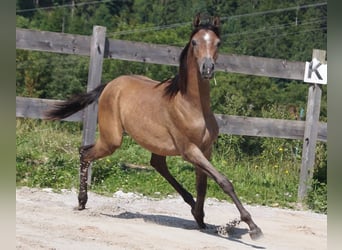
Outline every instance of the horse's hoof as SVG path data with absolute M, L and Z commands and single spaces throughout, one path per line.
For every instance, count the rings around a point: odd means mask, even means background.
M 80 211 L 85 209 L 85 204 L 79 204 L 78 209 Z
M 249 232 L 249 234 L 252 240 L 257 240 L 263 237 L 263 234 L 260 228 L 258 227 Z
M 196 221 L 199 228 L 200 229 L 206 229 L 207 227 L 205 223 L 203 222 L 203 218 L 198 220 L 195 218 Z
M 81 201 L 79 201 L 78 210 L 80 210 L 80 211 L 85 209 L 86 203 L 86 201 L 79 200 Z
M 206 229 L 207 227 L 203 220 L 204 216 L 204 213 L 203 213 L 199 216 L 198 214 L 197 216 L 194 209 L 191 209 L 191 212 L 194 217 L 194 218 L 197 223 L 199 228 L 202 229 Z
M 88 199 L 87 193 L 84 193 L 80 192 L 78 196 L 78 210 L 84 210 Z

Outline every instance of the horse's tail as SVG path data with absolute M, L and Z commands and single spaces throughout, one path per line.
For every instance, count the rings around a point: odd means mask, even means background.
M 55 105 L 51 109 L 44 113 L 44 118 L 48 120 L 60 120 L 70 116 L 75 113 L 83 109 L 98 99 L 106 85 L 100 85 L 88 93 L 86 93 L 80 94 L 60 103 L 54 104 Z

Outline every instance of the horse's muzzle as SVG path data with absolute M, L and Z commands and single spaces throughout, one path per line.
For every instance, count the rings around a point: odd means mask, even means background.
M 200 72 L 203 78 L 206 79 L 211 79 L 213 77 L 214 73 L 215 64 L 213 60 L 214 59 L 209 58 L 205 58 L 200 68 Z

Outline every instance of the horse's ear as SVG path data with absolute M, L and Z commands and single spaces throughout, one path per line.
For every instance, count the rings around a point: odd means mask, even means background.
M 195 17 L 193 23 L 194 28 L 197 28 L 200 24 L 201 21 L 200 14 L 199 12 Z
M 220 24 L 220 18 L 217 16 L 215 16 L 212 21 L 212 25 L 213 25 L 218 28 L 219 28 Z

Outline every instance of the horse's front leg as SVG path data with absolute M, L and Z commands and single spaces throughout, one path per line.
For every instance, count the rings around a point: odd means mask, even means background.
M 206 226 L 204 222 L 204 217 L 205 215 L 204 210 L 204 206 L 205 198 L 207 190 L 207 176 L 198 166 L 194 166 L 196 167 L 195 172 L 196 170 L 196 187 L 197 195 L 195 207 L 196 208 L 192 209 L 192 213 L 199 227 L 204 229 Z M 205 157 L 209 160 L 211 156 L 211 149 L 208 150 L 204 152 Z
M 204 204 L 207 188 L 207 175 L 203 172 L 196 166 L 196 186 L 197 196 L 195 206 L 191 211 L 199 227 L 203 229 L 207 227 L 206 226 L 204 222 Z
M 203 172 L 208 176 L 214 179 L 216 183 L 220 186 L 225 193 L 230 196 L 240 213 L 241 220 L 248 224 L 250 230 L 249 234 L 252 239 L 257 239 L 263 235 L 261 230 L 254 222 L 250 214 L 244 207 L 238 198 L 234 190 L 232 183 L 223 175 L 217 171 L 203 154 L 199 148 L 196 145 L 190 144 L 183 153 L 183 157 L 188 161 L 195 165 Z

